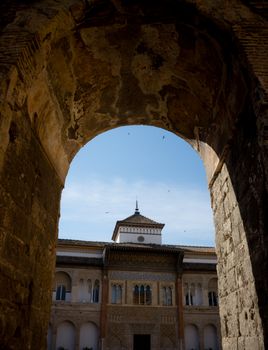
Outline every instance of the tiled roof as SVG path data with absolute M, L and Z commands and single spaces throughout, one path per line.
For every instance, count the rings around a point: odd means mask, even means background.
M 179 246 L 166 245 L 156 244 L 147 244 L 127 243 L 112 243 L 108 245 L 107 246 L 112 250 L 118 250 L 145 251 L 149 252 L 149 251 L 176 252 L 174 253 L 182 252 L 182 248 L 181 250 Z
M 154 244 L 150 244 L 126 243 L 103 242 L 93 241 L 74 240 L 68 239 L 58 239 L 58 246 L 63 245 L 79 246 L 96 247 L 103 248 L 106 246 L 131 247 L 135 248 L 136 247 L 144 247 L 148 249 L 152 248 L 173 249 L 180 249 L 184 251 L 184 252 L 201 253 L 214 253 L 215 255 L 215 249 L 214 247 L 202 246 L 194 246 L 178 245 L 174 245 L 160 244 L 162 245 Z
M 132 224 L 153 225 L 163 225 L 164 227 L 164 224 L 158 223 L 157 222 L 146 217 L 140 214 L 136 214 L 136 213 L 132 215 L 123 220 L 119 221 L 117 221 L 117 223 L 124 224 Z
M 58 239 L 58 246 L 62 245 L 85 246 L 91 247 L 91 246 L 95 247 L 99 247 L 101 248 L 110 243 L 108 242 L 90 241 L 81 240 L 63 239 Z
M 144 227 L 151 227 L 158 228 L 162 229 L 163 228 L 165 224 L 159 223 L 146 217 L 142 215 L 136 209 L 136 212 L 132 215 L 123 220 L 121 220 L 117 221 L 113 232 L 112 239 L 114 242 L 116 239 L 116 235 L 117 237 L 118 230 L 121 225 L 133 226 Z
M 186 252 L 194 252 L 199 253 L 197 252 L 204 253 L 215 253 L 215 247 L 203 246 L 190 246 L 181 245 L 177 246 L 179 247 L 185 251 Z

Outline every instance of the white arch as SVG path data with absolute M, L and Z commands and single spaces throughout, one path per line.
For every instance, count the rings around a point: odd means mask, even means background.
M 199 339 L 198 330 L 196 326 L 192 324 L 190 324 L 185 326 L 185 331 L 184 335 L 185 339 L 185 350 L 199 350 Z
M 58 287 L 56 286 L 60 284 L 61 284 L 66 286 L 66 290 L 69 291 L 71 291 L 72 282 L 71 278 L 69 274 L 63 271 L 58 271 L 55 273 L 54 284 L 54 288 Z
M 79 348 L 79 350 L 81 350 L 87 347 L 88 348 L 93 348 L 91 349 L 96 350 L 98 349 L 99 335 L 99 330 L 97 326 L 93 323 L 92 322 L 88 322 L 88 323 L 83 324 L 80 329 Z
M 52 348 L 52 327 L 50 323 L 49 325 L 47 335 L 47 350 L 51 350 Z
M 210 350 L 218 350 L 218 340 L 216 327 L 213 325 L 206 325 L 204 329 L 204 348 Z
M 57 331 L 56 342 L 56 349 L 62 347 L 65 349 L 71 350 L 75 350 L 75 329 L 74 325 L 70 322 L 68 321 L 64 321 L 58 325 Z
M 54 280 L 53 297 L 52 295 L 53 300 L 60 300 L 71 301 L 71 296 L 72 282 L 71 278 L 69 274 L 63 271 L 57 271 L 54 276 Z

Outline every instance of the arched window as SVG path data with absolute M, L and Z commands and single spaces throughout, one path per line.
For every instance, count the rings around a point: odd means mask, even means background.
M 208 291 L 208 296 L 209 306 L 218 306 L 218 298 L 216 292 L 212 291 L 210 291 L 209 293 Z
M 99 280 L 96 280 L 94 285 L 93 294 L 93 303 L 98 303 L 99 301 Z
M 70 301 L 71 299 L 71 281 L 70 277 L 67 273 L 60 271 L 58 272 L 56 272 L 55 276 L 54 283 L 53 300 L 60 301 L 65 301 L 63 300 Z
M 113 284 L 112 287 L 112 298 L 111 302 L 114 304 L 121 304 L 122 302 L 122 286 L 118 284 Z
M 192 291 L 193 293 L 193 287 L 192 289 L 193 284 L 192 283 L 191 287 L 190 287 L 187 282 L 185 285 L 184 291 L 185 295 L 185 305 L 193 305 L 193 296 Z
M 209 281 L 208 286 L 208 302 L 209 306 L 218 306 L 218 300 L 217 283 L 217 279 L 215 278 L 213 278 Z
M 146 288 L 146 304 L 149 305 L 152 303 L 152 296 L 151 289 L 149 285 L 147 285 Z
M 149 285 L 135 285 L 134 289 L 133 290 L 133 303 L 137 305 L 137 304 L 142 305 L 151 305 L 152 301 L 152 294 L 151 289 Z
M 134 289 L 133 290 L 133 304 L 139 304 L 139 289 L 138 285 L 135 285 Z
M 56 291 L 56 300 L 65 300 L 66 298 L 66 289 L 65 285 L 58 285 Z
M 116 302 L 116 285 L 112 285 L 112 292 L 111 299 L 112 299 L 111 301 L 114 305 Z
M 145 303 L 145 290 L 144 285 L 141 285 L 140 288 L 140 300 L 139 304 L 140 304 L 144 305 Z
M 171 306 L 172 304 L 172 288 L 170 286 L 166 287 L 166 286 L 162 288 L 163 301 L 163 305 L 166 306 Z
M 169 286 L 166 290 L 166 298 L 167 302 L 166 304 L 167 306 L 171 306 L 172 304 L 172 288 L 170 287 Z
M 123 286 L 119 285 L 117 287 L 117 303 L 120 303 L 121 305 L 122 301 L 122 287 Z

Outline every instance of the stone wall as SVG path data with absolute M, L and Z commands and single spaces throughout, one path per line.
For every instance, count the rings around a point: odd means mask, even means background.
M 1 272 L 1 294 L 0 298 L 1 310 L 1 328 L 0 341 L 2 349 L 10 349 L 21 348 L 22 343 L 24 348 L 45 347 L 45 336 L 47 329 L 47 321 L 50 313 L 52 276 L 55 262 L 55 245 L 57 230 L 59 210 L 59 200 L 62 187 L 61 183 L 36 137 L 30 128 L 27 116 L 21 111 L 14 111 L 9 130 L 9 142 L 5 153 L 1 176 L 1 183 L 0 187 L 1 199 L 0 217 L 1 223 L 1 256 L 0 260 Z M 7 116 L 2 114 L 3 119 Z

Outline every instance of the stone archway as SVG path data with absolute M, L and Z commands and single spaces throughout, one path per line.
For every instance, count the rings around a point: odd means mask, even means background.
M 25 344 L 25 348 L 44 348 L 48 320 L 59 210 L 60 195 L 71 160 L 84 144 L 100 133 L 120 125 L 143 124 L 162 127 L 184 138 L 200 153 L 206 169 L 216 227 L 221 325 L 224 350 L 239 344 L 241 348 L 256 347 L 263 348 L 268 338 L 266 293 L 268 289 L 265 273 L 267 269 L 267 194 L 267 110 L 268 68 L 265 64 L 267 55 L 267 16 L 260 3 L 235 0 L 230 4 L 225 2 L 160 0 L 152 2 L 105 0 L 86 1 L 78 0 L 27 2 L 18 4 L 15 0 L 2 2 L 1 9 L 4 14 L 1 24 L 0 51 L 1 96 L 0 103 L 0 180 L 1 206 L 0 216 L 1 250 L 0 257 L 2 294 L 0 300 L 1 341 L 4 348 L 11 349 Z

